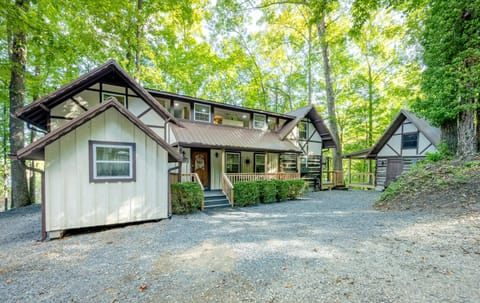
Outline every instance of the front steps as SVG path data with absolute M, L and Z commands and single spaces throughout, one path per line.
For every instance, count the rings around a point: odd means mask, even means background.
M 216 209 L 219 208 L 225 208 L 230 207 L 229 201 L 228 200 L 221 190 L 213 190 L 211 191 L 205 191 L 204 194 L 204 210 Z

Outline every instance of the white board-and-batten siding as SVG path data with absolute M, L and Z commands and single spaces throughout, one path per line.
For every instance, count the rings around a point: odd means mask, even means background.
M 46 209 L 46 231 L 53 231 L 93 226 L 97 226 L 166 218 L 168 214 L 168 155 L 166 151 L 116 110 L 111 108 L 78 127 L 45 147 Z M 90 183 L 89 176 L 89 140 L 135 143 L 136 181 L 99 183 Z

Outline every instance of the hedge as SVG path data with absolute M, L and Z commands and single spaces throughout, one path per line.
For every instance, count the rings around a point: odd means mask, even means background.
M 276 194 L 276 198 L 278 202 L 286 201 L 288 198 L 289 189 L 289 185 L 288 181 L 279 180 L 275 180 L 276 189 L 277 193 Z
M 273 181 L 269 181 L 264 180 L 260 181 L 256 181 L 259 195 L 259 201 L 262 203 L 268 203 L 275 202 L 276 200 L 276 196 L 277 192 L 276 189 L 276 185 Z
M 176 183 L 171 185 L 172 205 L 172 210 L 174 214 L 184 214 L 191 213 L 195 211 L 200 208 L 203 198 L 203 192 L 199 184 L 195 182 L 187 182 L 183 183 Z
M 256 181 L 247 181 L 245 182 L 237 182 L 233 184 L 234 188 L 234 205 L 239 207 L 250 206 L 258 204 L 259 199 L 258 194 L 258 190 Z
M 287 180 L 289 181 L 285 181 L 289 184 L 288 198 L 292 200 L 297 199 L 301 197 L 306 186 L 306 182 L 303 180 Z

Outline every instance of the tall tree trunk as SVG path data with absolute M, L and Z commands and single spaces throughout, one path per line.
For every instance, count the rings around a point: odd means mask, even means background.
M 477 108 L 476 111 L 476 129 L 477 147 L 477 152 L 480 152 L 480 108 Z M 477 106 L 479 102 L 477 99 Z
M 27 52 L 27 43 L 26 34 L 23 28 L 21 19 L 11 20 L 16 17 L 12 17 L 9 21 L 9 41 L 11 44 L 9 47 L 10 52 L 11 76 L 9 88 L 10 104 L 10 114 L 15 113 L 19 108 L 23 107 L 25 98 L 25 76 Z M 11 203 L 12 207 L 20 207 L 30 204 L 30 200 L 29 195 L 25 169 L 18 160 L 11 160 L 11 180 L 12 196 Z M 10 151 L 13 155 L 20 149 L 24 147 L 24 126 L 23 122 L 16 118 L 10 117 Z M 15 0 L 15 6 L 18 11 L 18 15 L 21 17 L 28 8 L 28 2 L 21 0 Z
M 367 140 L 367 146 L 372 148 L 373 144 L 373 103 L 374 95 L 373 97 L 374 92 L 373 85 L 373 79 L 371 66 L 369 61 L 367 59 L 368 69 L 368 119 Z
M 331 72 L 329 54 L 329 47 L 328 42 L 326 38 L 326 25 L 325 16 L 323 16 L 318 23 L 317 21 L 317 30 L 319 38 L 321 45 L 322 56 L 323 60 L 323 69 L 326 87 L 327 107 L 329 119 L 329 124 L 332 135 L 337 147 L 333 152 L 333 160 L 334 170 L 343 171 L 342 156 L 342 145 L 339 136 L 338 124 L 337 121 L 335 103 L 335 98 L 333 90 L 333 86 L 331 78 Z
M 473 109 L 468 109 L 463 111 L 459 113 L 458 132 L 458 138 L 457 155 L 461 158 L 467 160 L 471 160 L 472 156 L 476 153 L 477 149 L 477 139 L 475 135 L 475 126 L 474 119 L 475 117 Z
M 312 27 L 310 23 L 308 26 L 308 44 L 307 73 L 308 80 L 307 84 L 308 96 L 308 105 L 312 104 L 312 53 L 312 40 L 313 42 L 312 35 Z
M 445 145 L 448 151 L 452 154 L 456 154 L 457 152 L 458 137 L 457 136 L 457 120 L 451 120 L 441 125 L 441 139 L 442 141 Z
M 135 81 L 140 82 L 140 65 L 142 47 L 142 43 L 143 23 L 142 12 L 143 4 L 143 0 L 137 0 L 137 4 L 136 33 L 136 42 L 135 63 Z

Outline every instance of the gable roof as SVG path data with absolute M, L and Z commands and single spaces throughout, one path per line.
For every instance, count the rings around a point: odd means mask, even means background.
M 366 158 L 375 158 L 376 156 L 388 141 L 402 123 L 407 120 L 414 124 L 419 131 L 435 146 L 439 146 L 441 139 L 441 131 L 437 128 L 430 125 L 427 121 L 404 109 L 403 108 L 397 116 L 389 126 L 382 136 L 376 143 L 372 148 Z
M 57 105 L 78 93 L 84 89 L 102 80 L 108 83 L 117 84 L 121 82 L 125 83 L 162 117 L 168 121 L 172 121 L 178 123 L 174 116 L 161 106 L 158 103 L 154 98 L 125 71 L 121 67 L 115 60 L 111 59 L 104 64 L 96 68 L 67 84 L 24 107 L 18 110 L 14 115 L 23 120 L 44 130 L 47 130 L 47 122 L 50 110 Z
M 285 124 L 279 132 L 280 139 L 284 140 L 286 136 L 290 133 L 299 122 L 306 117 L 311 120 L 322 139 L 322 143 L 324 147 L 329 148 L 329 147 L 336 148 L 336 144 L 329 130 L 326 126 L 322 118 L 321 118 L 313 105 L 309 105 L 307 106 L 288 113 L 286 114 L 295 117 L 294 119 Z
M 172 129 L 177 141 L 174 145 L 180 145 L 184 147 L 226 148 L 227 149 L 261 151 L 292 152 L 300 153 L 302 151 L 288 140 L 282 140 L 278 137 L 278 133 L 253 129 L 199 122 L 187 121 L 182 121 L 182 127 L 172 125 Z
M 116 110 L 131 122 L 159 145 L 163 147 L 168 153 L 170 157 L 168 158 L 181 162 L 183 159 L 182 155 L 154 132 L 139 119 L 129 111 L 122 106 L 114 97 L 110 97 L 104 102 L 93 107 L 88 111 L 76 118 L 66 123 L 34 142 L 18 151 L 17 152 L 16 156 L 21 159 L 44 160 L 44 150 L 45 146 L 57 140 L 63 136 L 109 109 L 112 108 Z

